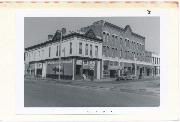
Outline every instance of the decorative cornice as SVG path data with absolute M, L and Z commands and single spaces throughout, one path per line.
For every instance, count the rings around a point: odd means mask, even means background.
M 93 38 L 89 37 L 84 34 L 76 33 L 78 32 L 75 32 L 71 33 L 62 37 L 64 39 L 66 39 L 71 38 L 75 36 L 75 37 L 79 37 L 88 39 L 93 40 L 96 42 L 98 42 L 102 43 L 104 41 L 101 39 L 97 38 Z M 41 47 L 42 46 L 46 46 L 48 44 L 54 43 L 60 41 L 54 38 L 56 37 L 53 37 L 53 39 L 42 43 L 38 44 L 25 48 L 25 50 L 29 50 L 35 48 Z

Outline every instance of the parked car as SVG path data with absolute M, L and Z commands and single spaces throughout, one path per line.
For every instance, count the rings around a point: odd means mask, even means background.
M 126 79 L 129 80 L 133 80 L 137 77 L 134 75 L 127 75 Z
M 121 75 L 123 76 L 118 76 L 116 80 L 118 81 L 119 80 L 132 80 L 136 79 L 136 76 L 134 75 Z

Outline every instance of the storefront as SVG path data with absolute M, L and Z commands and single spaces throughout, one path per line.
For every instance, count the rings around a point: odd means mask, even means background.
M 46 77 L 58 79 L 59 77 L 59 70 L 60 72 L 60 78 L 63 79 L 72 79 L 72 72 L 73 68 L 72 59 L 64 59 L 60 61 L 62 62 L 60 63 L 59 64 L 59 60 L 57 60 L 47 61 L 47 66 Z M 60 67 L 60 71 L 59 69 Z
M 35 64 L 33 63 L 26 65 L 26 69 L 27 68 L 25 72 L 26 74 L 24 75 L 29 76 L 35 76 Z
M 101 61 L 96 59 L 82 58 L 76 58 L 75 61 L 75 78 L 76 80 L 81 79 L 100 79 L 100 63 Z

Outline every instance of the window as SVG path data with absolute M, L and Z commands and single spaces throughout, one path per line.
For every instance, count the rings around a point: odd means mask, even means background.
M 108 43 L 109 37 L 109 35 L 111 34 L 107 33 L 107 39 L 106 39 Z
M 70 54 L 72 54 L 72 42 L 70 42 Z
M 120 42 L 122 45 L 122 37 L 120 37 Z
M 49 47 L 49 58 L 51 54 L 51 47 Z
M 80 41 L 79 46 L 79 54 L 82 54 L 82 43 Z
M 56 51 L 56 56 L 58 56 L 58 45 Z
M 90 56 L 92 56 L 92 45 L 90 45 Z
M 85 49 L 85 55 L 88 55 L 88 44 L 86 44 Z
M 116 60 L 114 63 L 114 66 L 118 66 L 119 64 Z
M 107 40 L 106 39 L 106 32 L 103 32 L 103 41 Z
M 120 51 L 120 57 L 122 57 L 122 48 Z
M 129 40 L 127 39 L 125 39 L 125 44 L 127 48 L 128 46 Z
M 40 51 L 38 51 L 38 55 L 39 57 L 37 58 L 40 58 L 41 54 L 40 56 Z
M 85 59 L 84 64 L 86 64 L 87 66 L 88 62 L 87 59 L 86 61 Z
M 27 59 L 27 53 L 24 53 L 24 61 L 28 60 Z
M 42 58 L 44 58 L 44 49 L 42 49 Z
M 61 55 L 61 51 L 60 46 L 59 44 L 59 57 Z
M 106 57 L 107 53 L 106 49 L 107 51 L 106 46 L 103 46 L 102 50 L 103 48 L 103 55 L 105 55 Z
M 34 52 L 34 56 L 33 54 L 34 57 L 34 61 L 36 58 L 36 52 Z
M 95 46 L 95 55 L 97 58 L 98 54 L 98 46 Z
M 31 59 L 32 61 L 34 57 L 34 53 L 32 52 L 31 52 Z

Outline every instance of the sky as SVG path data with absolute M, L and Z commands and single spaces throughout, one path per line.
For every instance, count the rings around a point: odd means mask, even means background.
M 59 30 L 64 27 L 69 31 L 77 30 L 82 27 L 85 27 L 92 24 L 93 22 L 101 20 L 104 20 L 121 27 L 123 28 L 127 25 L 131 25 L 130 26 L 133 32 L 143 36 L 146 38 L 145 43 L 145 49 L 149 51 L 154 51 L 152 52 L 160 53 L 160 18 L 158 17 L 25 17 L 24 22 L 24 42 L 25 48 L 39 43 L 47 41 L 49 33 L 50 34 L 54 34 L 59 28 Z

